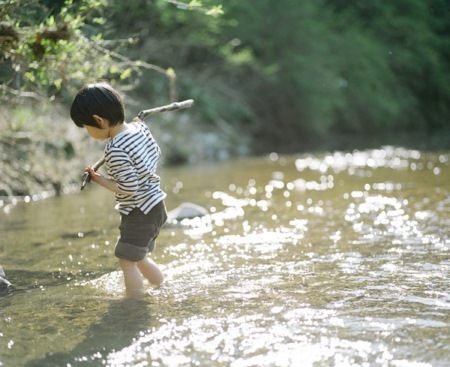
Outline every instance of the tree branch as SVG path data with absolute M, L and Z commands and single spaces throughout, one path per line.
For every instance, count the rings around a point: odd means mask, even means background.
M 169 86 L 170 100 L 175 100 L 176 96 L 175 86 L 176 76 L 175 71 L 171 68 L 165 69 L 157 65 L 151 64 L 141 60 L 135 61 L 114 51 L 108 49 L 99 45 L 95 42 L 84 36 L 80 34 L 76 36 L 84 42 L 91 44 L 93 48 L 102 53 L 117 59 L 123 62 L 127 65 L 132 67 L 136 70 L 143 68 L 149 70 L 153 70 L 161 74 L 163 74 L 168 78 L 169 82 Z

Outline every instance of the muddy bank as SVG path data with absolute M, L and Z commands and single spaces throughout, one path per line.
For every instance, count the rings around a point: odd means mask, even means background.
M 79 175 L 78 166 L 73 143 L 65 139 L 51 140 L 41 136 L 37 137 L 30 132 L 10 132 L 0 137 L 0 154 L 2 158 L 0 165 L 1 176 L 0 185 L 0 197 L 7 198 L 16 196 L 20 197 L 40 195 L 45 192 L 54 195 L 58 195 L 69 189 Z

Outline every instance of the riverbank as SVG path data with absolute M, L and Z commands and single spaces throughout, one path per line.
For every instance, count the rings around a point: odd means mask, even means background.
M 75 165 L 74 159 L 75 155 L 73 146 L 71 142 L 66 140 L 52 140 L 34 136 L 31 132 L 11 132 L 4 135 L 0 138 L 0 153 L 3 158 L 0 164 L 0 169 L 2 173 L 2 177 L 0 183 L 0 197 L 7 197 L 20 196 L 24 197 L 28 196 L 33 197 L 45 193 L 58 195 L 67 189 L 67 185 L 73 181 L 76 163 Z
M 104 143 L 91 139 L 84 129 L 77 128 L 69 118 L 67 107 L 61 106 L 44 105 L 42 106 L 30 106 L 1 112 L 6 117 L 0 124 L 0 170 L 2 174 L 0 178 L 0 207 L 12 201 L 23 200 L 28 201 L 71 192 L 80 188 L 81 171 L 86 165 L 99 159 L 103 153 Z M 187 112 L 178 112 L 159 115 L 146 120 L 163 151 L 162 165 L 171 165 L 211 161 L 224 160 L 236 155 L 248 154 L 248 139 L 237 132 L 230 130 L 224 132 L 216 127 L 206 128 L 195 122 L 195 113 Z
M 88 137 L 84 129 L 77 128 L 70 119 L 66 107 L 45 105 L 38 107 L 23 107 L 18 110 L 2 112 L 6 117 L 0 127 L 0 154 L 2 158 L 0 162 L 0 207 L 17 200 L 38 200 L 49 196 L 60 195 L 79 190 L 82 169 L 88 164 L 94 162 L 102 156 L 104 143 L 95 141 Z M 343 136 L 324 137 L 316 141 L 312 139 L 294 146 L 270 146 L 234 130 L 223 123 L 207 128 L 195 120 L 195 112 L 187 111 L 160 115 L 147 120 L 163 151 L 163 160 L 160 165 L 197 164 L 201 162 L 226 160 L 232 157 L 254 154 L 264 154 L 270 151 L 287 154 L 291 153 L 377 148 L 384 145 L 402 146 L 415 149 L 436 151 L 450 149 L 450 136 L 449 131 L 426 136 L 422 133 L 398 133 L 389 135 L 365 137 Z

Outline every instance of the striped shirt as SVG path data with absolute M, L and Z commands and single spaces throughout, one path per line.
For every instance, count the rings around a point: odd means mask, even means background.
M 131 123 L 129 129 L 116 135 L 113 139 L 109 140 L 105 148 L 105 158 L 107 171 L 109 175 L 115 179 L 120 190 L 127 194 L 115 194 L 117 204 L 116 209 L 123 214 L 127 214 L 136 207 L 146 214 L 158 203 L 166 197 L 166 193 L 160 189 L 160 177 L 156 174 L 157 164 L 161 155 L 160 149 L 147 126 L 141 122 Z

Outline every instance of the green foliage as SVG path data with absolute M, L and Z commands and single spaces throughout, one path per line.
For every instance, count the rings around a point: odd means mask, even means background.
M 336 133 L 363 135 L 411 130 L 430 131 L 447 127 L 450 120 L 450 25 L 447 0 L 401 0 L 390 2 L 346 0 L 263 0 L 251 1 L 229 0 L 225 2 L 218 0 L 85 0 L 58 2 L 47 0 L 6 0 L 0 9 L 0 93 L 6 94 L 18 91 L 23 95 L 44 94 L 60 98 L 65 89 L 74 89 L 84 82 L 103 78 L 127 87 L 130 96 L 135 98 L 130 108 L 139 109 L 140 100 L 152 101 L 152 105 L 166 103 L 170 99 L 196 98 L 195 112 L 199 127 L 241 132 L 250 135 L 264 147 L 294 145 Z
M 372 56 L 374 67 L 374 76 L 384 89 L 384 94 L 379 90 L 375 95 L 380 101 L 379 108 L 387 113 L 379 116 L 386 121 L 384 127 L 381 123 L 379 128 L 443 128 L 448 120 L 450 98 L 449 41 L 449 27 L 448 2 L 442 1 L 405 0 L 390 2 L 371 2 L 328 0 L 329 4 L 337 13 L 341 30 L 346 37 L 349 24 L 355 24 L 355 31 L 364 34 L 365 42 L 368 46 L 378 45 L 379 51 Z M 382 70 L 375 68 L 384 63 Z
M 445 1 L 421 1 L 370 2 L 331 0 L 327 1 L 263 0 L 251 2 L 227 1 L 225 16 L 228 20 L 226 33 L 236 46 L 224 50 L 228 61 L 243 59 L 247 63 L 238 72 L 245 81 L 240 88 L 262 120 L 254 125 L 258 137 L 266 141 L 275 140 L 282 144 L 293 137 L 297 139 L 336 132 L 367 134 L 414 129 L 422 130 L 448 126 L 450 102 L 448 56 L 448 38 L 442 37 L 442 33 L 448 32 L 449 19 L 445 12 Z M 434 7 L 434 15 L 429 11 Z M 442 12 L 436 17 L 439 8 Z
M 119 64 L 113 62 L 111 55 L 106 49 L 100 49 L 102 40 L 101 29 L 104 22 L 103 9 L 107 5 L 106 0 L 82 0 L 74 2 L 70 0 L 60 2 L 56 5 L 50 1 L 20 0 L 9 0 L 0 11 L 0 59 L 2 63 L 0 69 L 0 84 L 3 94 L 14 92 L 23 95 L 29 95 L 34 92 L 33 96 L 47 95 L 54 96 L 63 88 L 81 84 L 87 81 L 116 75 L 123 78 L 130 75 L 130 71 Z
M 222 26 L 222 17 L 215 15 L 211 15 L 210 9 L 217 9 L 211 13 L 218 14 L 219 1 L 186 2 L 159 0 L 150 1 L 140 0 L 123 2 L 115 2 L 110 8 L 110 20 L 107 32 L 112 39 L 128 35 L 137 41 L 132 46 L 122 51 L 132 58 L 141 60 L 142 62 L 160 66 L 171 82 L 176 77 L 175 93 L 171 93 L 166 79 L 156 77 L 154 71 L 150 69 L 140 71 L 139 75 L 134 75 L 136 86 L 134 90 L 135 98 L 150 101 L 154 105 L 166 103 L 171 99 L 196 98 L 196 110 L 200 109 L 203 115 L 201 121 L 212 122 L 213 117 L 221 114 L 217 107 L 226 105 L 228 101 L 215 94 L 216 86 L 221 84 L 225 88 L 229 88 L 222 78 L 226 76 L 219 72 L 224 66 L 223 57 L 220 53 Z M 203 94 L 208 101 L 208 105 L 201 102 Z M 129 15 L 125 20 L 123 14 Z

